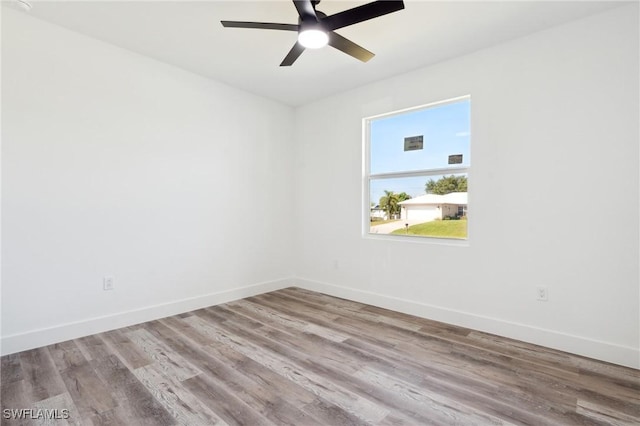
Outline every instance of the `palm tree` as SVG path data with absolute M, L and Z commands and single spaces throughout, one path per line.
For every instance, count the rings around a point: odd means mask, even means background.
M 397 205 L 397 200 L 394 196 L 395 194 L 391 191 L 384 190 L 385 195 L 380 198 L 379 204 L 380 208 L 386 211 L 387 219 L 391 219 L 393 214 L 395 211 L 395 205 Z
M 380 208 L 386 212 L 388 219 L 392 219 L 394 216 L 400 212 L 400 207 L 399 202 L 412 198 L 404 192 L 397 194 L 391 191 L 384 190 L 385 195 L 380 198 L 379 204 Z

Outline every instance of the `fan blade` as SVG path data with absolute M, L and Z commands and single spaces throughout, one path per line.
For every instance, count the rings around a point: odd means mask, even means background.
M 298 58 L 303 52 L 306 48 L 303 46 L 298 42 L 297 41 L 284 59 L 280 65 L 281 66 L 291 66 Z
M 277 30 L 298 31 L 300 26 L 293 24 L 267 23 L 255 22 L 228 21 L 227 21 L 220 21 L 224 27 L 235 28 L 265 29 Z
M 317 21 L 317 17 L 316 12 L 311 0 L 293 0 L 295 6 L 301 19 L 304 21 L 310 19 Z
M 321 20 L 322 24 L 327 30 L 331 31 L 371 19 L 404 9 L 404 2 L 392 0 L 390 1 L 380 0 L 350 9 L 327 17 Z
M 334 32 L 330 32 L 328 44 L 337 49 L 363 62 L 367 62 L 368 61 L 375 56 L 373 53 Z

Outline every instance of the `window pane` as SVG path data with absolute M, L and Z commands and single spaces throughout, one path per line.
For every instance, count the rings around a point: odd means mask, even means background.
M 369 190 L 371 206 L 370 211 L 370 233 L 377 234 L 411 235 L 412 236 L 463 239 L 467 237 L 467 216 L 468 212 L 467 193 L 467 174 L 462 174 L 370 180 Z
M 468 167 L 470 163 L 470 99 L 465 99 L 457 102 L 421 109 L 370 121 L 370 174 L 453 167 Z

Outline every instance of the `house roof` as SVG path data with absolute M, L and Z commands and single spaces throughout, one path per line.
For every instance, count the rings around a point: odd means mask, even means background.
M 410 199 L 399 203 L 399 204 L 404 206 L 413 205 L 426 205 L 443 204 L 464 205 L 468 204 L 467 192 L 455 192 L 443 195 L 432 194 L 428 194 Z

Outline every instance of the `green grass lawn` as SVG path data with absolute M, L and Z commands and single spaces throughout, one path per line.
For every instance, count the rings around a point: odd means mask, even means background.
M 392 232 L 392 234 L 401 235 L 411 235 L 437 237 L 448 238 L 467 238 L 467 220 L 443 220 L 441 221 L 433 221 L 415 225 L 409 227 L 408 232 L 404 229 L 400 229 Z

